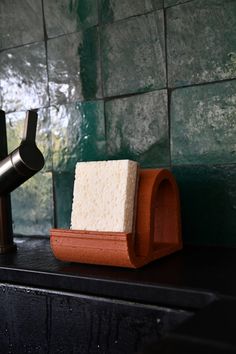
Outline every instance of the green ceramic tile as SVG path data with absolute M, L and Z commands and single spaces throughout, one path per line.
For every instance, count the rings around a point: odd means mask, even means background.
M 71 33 L 83 29 L 91 27 L 97 25 L 98 21 L 98 17 L 97 0 L 67 0 L 69 1 L 61 0 L 44 0 L 44 10 L 46 25 L 47 35 L 50 37 L 54 37 L 59 35 Z
M 57 104 L 66 103 L 78 99 L 82 99 L 82 90 L 80 76 L 80 59 L 78 51 L 80 46 L 82 42 L 82 33 L 75 33 L 69 35 L 63 36 L 49 40 L 48 43 L 48 62 L 49 84 L 50 100 L 51 104 Z
M 104 91 L 106 96 L 112 96 L 131 93 L 143 92 L 165 87 L 166 85 L 165 61 L 164 38 L 163 11 L 157 11 L 151 14 L 136 17 L 103 26 L 101 35 L 103 76 Z
M 23 0 L 19 1 L 15 0 L 1 0 L 0 7 L 0 49 L 12 47 L 43 40 L 44 36 L 42 10 L 41 0 L 36 0 L 32 1 L 28 0 Z
M 54 184 L 55 194 L 54 199 L 55 197 L 56 220 L 56 227 L 60 228 L 64 228 L 66 229 L 70 228 L 71 220 L 72 199 L 73 197 L 74 175 L 74 169 L 70 172 L 54 172 Z
M 99 50 L 100 52 L 99 43 L 98 32 L 97 28 L 92 28 L 83 32 L 82 42 L 79 47 L 78 51 L 80 58 L 80 70 L 82 89 L 82 93 L 85 100 L 97 98 L 101 98 L 102 95 L 101 90 L 101 78 L 100 61 Z
M 52 126 L 53 161 L 53 167 L 54 171 L 70 171 L 74 170 L 77 161 L 102 160 L 106 157 L 104 114 L 104 106 L 103 101 L 90 101 L 87 102 L 72 104 L 56 107 L 52 107 L 50 111 Z
M 45 161 L 45 165 L 43 169 L 44 172 L 48 171 L 52 171 L 52 159 L 51 136 L 51 127 L 49 118 L 48 109 L 42 109 L 38 111 L 38 120 L 36 138 L 36 143 L 40 150 L 43 154 Z M 26 116 L 26 112 L 13 112 L 15 113 L 10 113 L 6 115 L 7 125 L 8 147 L 8 151 L 10 152 L 17 148 L 19 145 L 23 136 L 24 124 Z
M 81 137 L 81 133 L 80 128 L 82 119 L 77 110 L 75 104 L 68 104 L 50 108 L 50 117 L 52 125 L 52 142 L 53 164 L 53 168 L 55 172 L 56 170 L 63 171 L 69 171 L 74 169 L 76 163 L 79 158 L 79 152 L 78 145 Z
M 236 162 L 236 112 L 235 108 L 236 102 L 236 80 L 232 81 L 179 89 L 175 90 L 172 95 L 171 106 L 171 154 L 173 164 L 180 164 L 191 163 L 195 164 L 234 163 Z
M 183 235 L 185 243 L 206 244 L 211 244 L 232 246 L 236 246 L 236 164 L 232 165 L 212 166 L 184 166 L 174 167 L 173 171 L 180 189 L 182 214 Z
M 7 112 L 12 111 L 21 111 L 32 108 L 44 107 L 48 105 L 48 93 L 47 86 L 48 82 L 47 78 L 45 44 L 42 42 L 30 45 L 29 45 L 0 52 L 0 92 L 2 103 L 2 109 Z
M 62 104 L 78 100 L 95 98 L 101 96 L 100 89 L 101 84 L 100 71 L 100 65 L 98 55 L 98 37 L 96 28 L 92 28 L 83 32 L 75 33 L 48 40 L 48 62 L 49 84 L 51 104 Z
M 105 123 L 104 118 L 104 105 L 103 101 L 87 101 L 89 102 L 77 103 L 76 107 L 79 113 L 82 118 L 81 123 L 81 137 L 79 145 L 80 157 L 83 161 L 105 160 L 107 156 L 106 153 Z
M 163 0 L 100 0 L 100 17 L 103 23 L 113 22 L 122 19 L 137 15 L 143 14 L 154 10 L 163 8 Z
M 164 7 L 164 0 L 151 0 L 152 6 L 152 7 L 155 11 L 155 9 L 160 9 Z
M 143 94 L 121 99 L 117 99 L 109 101 L 105 105 L 107 141 L 108 155 L 110 159 L 131 159 L 139 162 L 142 167 L 155 167 L 169 164 L 168 122 L 167 109 L 167 94 L 165 90 Z
M 11 193 L 13 222 L 13 231 L 15 234 L 30 235 L 32 236 L 37 235 L 49 235 L 49 230 L 53 224 L 53 210 L 52 203 L 53 205 L 52 186 L 52 173 L 38 173 L 13 192 Z
M 167 9 L 167 38 L 168 60 L 169 86 L 173 87 L 233 78 L 236 78 L 236 2 L 231 0 L 212 0 L 208 2 L 203 0 L 189 2 L 185 4 Z

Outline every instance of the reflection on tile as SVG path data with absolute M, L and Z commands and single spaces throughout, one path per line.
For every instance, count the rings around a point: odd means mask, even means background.
M 76 104 L 69 104 L 56 107 L 50 107 L 50 116 L 52 127 L 52 142 L 53 164 L 53 171 L 69 171 L 74 170 L 75 165 L 79 158 L 79 151 L 78 147 L 81 137 L 81 128 L 82 118 L 76 108 Z
M 185 4 L 167 9 L 167 35 L 169 78 L 169 82 L 171 87 L 181 86 L 196 83 L 207 82 L 232 78 L 236 78 L 236 48 L 235 44 L 236 32 L 236 1 L 230 1 L 213 0 L 208 3 L 203 0 L 196 1 L 192 1 Z
M 208 166 L 181 166 L 173 168 L 173 172 L 177 179 L 180 190 L 182 214 L 183 234 L 185 243 L 225 245 L 236 246 L 236 236 L 235 232 L 236 228 L 236 165 Z
M 97 28 L 91 28 L 83 32 L 83 40 L 81 46 L 79 47 L 80 63 L 80 70 L 81 76 L 82 90 L 83 96 L 85 100 L 97 98 L 101 98 L 102 95 L 101 90 L 101 75 L 100 64 L 98 31 Z
M 84 161 L 93 161 L 102 160 L 106 159 L 106 145 L 105 132 L 104 109 L 104 101 L 87 101 L 89 102 L 77 103 L 76 107 L 80 114 L 82 118 L 81 127 L 81 139 L 79 147 L 81 159 Z
M 52 39 L 48 41 L 48 59 L 49 81 L 50 96 L 52 104 L 62 104 L 78 100 L 95 98 L 98 95 L 100 83 L 100 78 L 98 54 L 98 43 L 97 28 L 92 28 L 83 32 L 71 34 Z
M 122 19 L 152 11 L 156 9 L 161 9 L 163 6 L 163 0 L 107 0 L 100 0 L 100 12 L 101 12 L 100 16 L 103 23 L 113 22 Z
M 54 199 L 55 197 L 56 219 L 56 228 L 63 228 L 67 229 L 70 228 L 71 218 L 72 200 L 73 196 L 74 176 L 74 169 L 69 172 L 54 172 L 54 184 L 55 194 Z
M 8 0 L 1 0 L 0 9 L 0 49 L 12 47 L 43 40 L 44 39 L 43 24 L 42 11 L 41 0 L 33 0 L 35 1 L 27 0 L 16 1 Z
M 54 171 L 73 171 L 77 161 L 100 160 L 105 158 L 105 138 L 104 115 L 104 110 L 103 101 L 88 101 L 90 102 L 77 103 L 56 107 L 52 107 L 50 112 L 52 127 L 53 167 Z
M 15 234 L 32 235 L 49 235 L 49 230 L 53 224 L 52 189 L 52 173 L 38 173 L 13 192 L 11 193 L 13 222 L 13 231 Z
M 52 170 L 52 160 L 51 137 L 51 129 L 48 111 L 48 109 L 42 109 L 38 111 L 38 122 L 37 127 L 36 142 L 38 147 L 42 153 L 44 157 L 45 161 L 45 165 L 43 169 L 44 172 Z M 9 153 L 19 146 L 23 135 L 24 123 L 26 116 L 26 112 L 13 112 L 15 113 L 10 113 L 6 115 L 7 125 L 8 147 Z
M 82 98 L 82 91 L 80 79 L 80 60 L 78 51 L 80 46 L 82 42 L 82 33 L 76 33 L 68 35 L 49 40 L 48 43 L 48 59 L 49 81 L 50 99 L 52 104 L 57 104 L 69 102 L 75 100 Z
M 56 0 L 44 0 L 44 9 L 46 25 L 47 35 L 51 37 L 74 32 L 97 25 L 98 21 L 97 1 L 91 0 L 76 0 L 72 1 Z
M 34 44 L 8 50 L 0 53 L 0 65 L 1 69 L 0 74 L 0 92 L 2 103 L 2 109 L 7 112 L 12 111 L 19 111 L 34 108 L 45 107 L 48 103 L 47 82 L 46 61 L 45 46 L 43 42 Z
M 164 34 L 163 27 L 163 11 L 158 11 L 150 14 L 132 18 L 104 26 L 102 30 L 102 45 L 103 67 L 103 75 L 105 95 L 110 96 L 136 92 L 142 92 L 158 88 L 162 88 L 166 86 L 165 69 Z
M 172 162 L 175 164 L 192 163 L 194 164 L 199 163 L 225 163 L 236 162 L 236 114 L 235 110 L 236 100 L 236 81 L 231 81 L 200 86 L 183 88 L 175 90 L 172 95 L 171 106 L 171 128 Z
M 107 143 L 109 158 L 120 159 L 118 158 L 132 159 L 138 161 L 142 167 L 155 167 L 169 164 L 168 124 L 167 109 L 167 94 L 165 90 L 125 98 L 108 101 L 105 106 L 106 117 L 107 125 L 106 129 L 107 133 Z

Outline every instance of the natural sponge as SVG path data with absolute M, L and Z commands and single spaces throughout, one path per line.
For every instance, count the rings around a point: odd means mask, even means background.
M 130 233 L 133 229 L 133 224 L 135 209 L 135 201 L 138 171 L 138 166 L 137 162 L 126 160 L 116 160 L 112 161 L 82 162 L 77 163 L 75 172 L 74 191 L 71 220 L 71 229 L 98 231 L 123 232 Z

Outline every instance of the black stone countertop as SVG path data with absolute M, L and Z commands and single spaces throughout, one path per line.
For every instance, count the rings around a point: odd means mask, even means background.
M 196 315 L 159 343 L 155 343 L 148 348 L 146 353 L 178 353 L 236 353 L 235 321 L 236 315 L 236 280 L 234 272 L 236 261 L 236 249 L 232 248 L 187 246 L 181 251 L 152 263 L 140 269 L 127 269 L 112 267 L 67 263 L 60 262 L 55 259 L 50 248 L 49 239 L 32 237 L 16 238 L 18 252 L 0 256 L 0 282 L 44 288 L 60 291 L 66 291 L 134 301 L 138 302 L 196 310 Z
M 93 294 L 145 302 L 156 304 L 163 304 L 183 307 L 200 308 L 213 300 L 218 295 L 236 297 L 236 279 L 234 275 L 234 270 L 236 263 L 236 249 L 232 248 L 206 247 L 186 247 L 181 251 L 156 261 L 140 269 L 129 269 L 113 267 L 70 263 L 65 263 L 55 260 L 50 248 L 49 239 L 41 238 L 26 237 L 14 239 L 17 244 L 17 252 L 0 256 L 0 281 L 59 290 Z

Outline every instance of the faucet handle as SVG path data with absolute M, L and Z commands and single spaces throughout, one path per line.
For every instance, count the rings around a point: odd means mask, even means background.
M 27 112 L 26 117 L 24 125 L 24 130 L 23 134 L 22 143 L 26 143 L 35 144 L 37 125 L 38 115 L 36 111 L 30 110 L 28 111 Z

